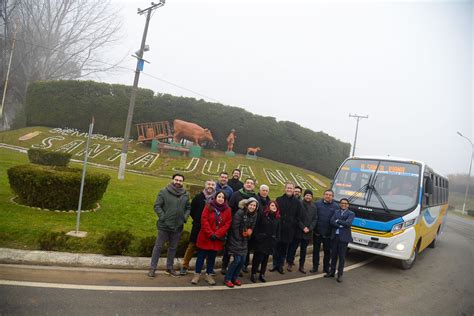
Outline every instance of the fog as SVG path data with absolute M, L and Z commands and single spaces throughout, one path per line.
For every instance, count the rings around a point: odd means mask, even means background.
M 252 113 L 292 121 L 315 131 L 322 131 L 345 142 L 353 144 L 356 122 L 349 114 L 369 115 L 360 121 L 356 155 L 388 155 L 423 160 L 444 174 L 467 173 L 472 146 L 455 132 L 459 131 L 473 139 L 473 5 L 472 1 L 398 1 L 350 1 L 210 1 L 168 0 L 164 6 L 156 10 L 151 20 L 147 43 L 151 47 L 144 57 L 149 62 L 141 75 L 139 86 L 152 89 L 156 92 L 187 96 L 244 108 Z M 114 73 L 91 79 L 132 85 L 135 61 L 130 55 L 139 48 L 146 16 L 137 15 L 137 7 L 146 8 L 150 3 L 146 1 L 125 1 L 113 0 L 111 4 L 121 7 L 123 26 L 119 43 L 108 53 L 110 60 L 125 59 Z

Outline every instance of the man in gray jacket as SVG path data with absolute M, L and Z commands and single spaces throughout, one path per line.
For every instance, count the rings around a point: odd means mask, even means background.
M 190 213 L 189 193 L 183 188 L 184 176 L 180 174 L 174 174 L 172 177 L 172 182 L 166 187 L 159 192 L 154 205 L 154 210 L 158 217 L 157 225 L 158 233 L 154 247 L 148 277 L 155 277 L 155 272 L 163 245 L 167 240 L 169 244 L 168 250 L 166 268 L 166 273 L 177 278 L 179 275 L 173 268 L 173 263 L 184 224 L 187 220 Z

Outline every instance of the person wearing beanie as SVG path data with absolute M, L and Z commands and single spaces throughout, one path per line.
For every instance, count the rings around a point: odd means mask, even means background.
M 228 268 L 224 278 L 224 284 L 229 287 L 239 286 L 243 283 L 238 279 L 242 267 L 244 263 L 247 252 L 248 242 L 253 233 L 257 217 L 258 202 L 256 198 L 250 197 L 250 198 L 241 200 L 239 204 L 239 209 L 235 214 L 233 218 L 230 231 L 230 235 L 227 246 L 229 255 L 233 256 L 233 260 Z
M 297 221 L 295 236 L 291 244 L 290 245 L 287 257 L 288 267 L 293 266 L 294 264 L 295 257 L 298 246 L 300 247 L 299 272 L 306 274 L 304 267 L 306 257 L 307 247 L 312 237 L 314 228 L 315 228 L 317 221 L 317 210 L 315 205 L 313 202 L 313 195 L 312 190 L 306 189 L 303 195 L 302 206 L 300 215 Z

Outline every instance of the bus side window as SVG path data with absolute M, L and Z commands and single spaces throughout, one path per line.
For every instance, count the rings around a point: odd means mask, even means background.
M 432 178 L 428 175 L 424 177 L 423 191 L 423 195 L 422 206 L 425 207 L 430 206 L 432 203 L 432 201 L 433 185 Z

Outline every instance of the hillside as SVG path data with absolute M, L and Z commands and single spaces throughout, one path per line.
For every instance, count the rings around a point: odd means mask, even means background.
M 268 184 L 272 191 L 277 191 L 279 195 L 282 191 L 285 180 L 291 180 L 304 188 L 309 188 L 315 191 L 315 196 L 320 196 L 325 187 L 329 185 L 330 180 L 314 172 L 260 157 L 256 160 L 245 159 L 245 155 L 238 155 L 232 158 L 226 157 L 222 151 L 214 150 L 203 150 L 202 158 L 192 158 L 182 157 L 176 158 L 151 152 L 149 146 L 135 141 L 130 141 L 127 170 L 144 174 L 162 177 L 168 177 L 177 172 L 182 172 L 187 177 L 186 182 L 200 184 L 207 179 L 212 178 L 216 179 L 220 171 L 225 170 L 230 173 L 234 168 L 242 169 L 242 177 L 252 177 L 256 179 L 258 184 Z M 67 152 L 72 154 L 72 160 L 83 161 L 87 134 L 75 130 L 69 129 L 38 127 L 30 127 L 21 129 L 0 133 L 0 147 L 23 152 L 29 148 L 44 148 L 49 150 Z M 119 164 L 122 138 L 110 137 L 94 133 L 91 143 L 89 162 L 100 167 L 117 169 Z

